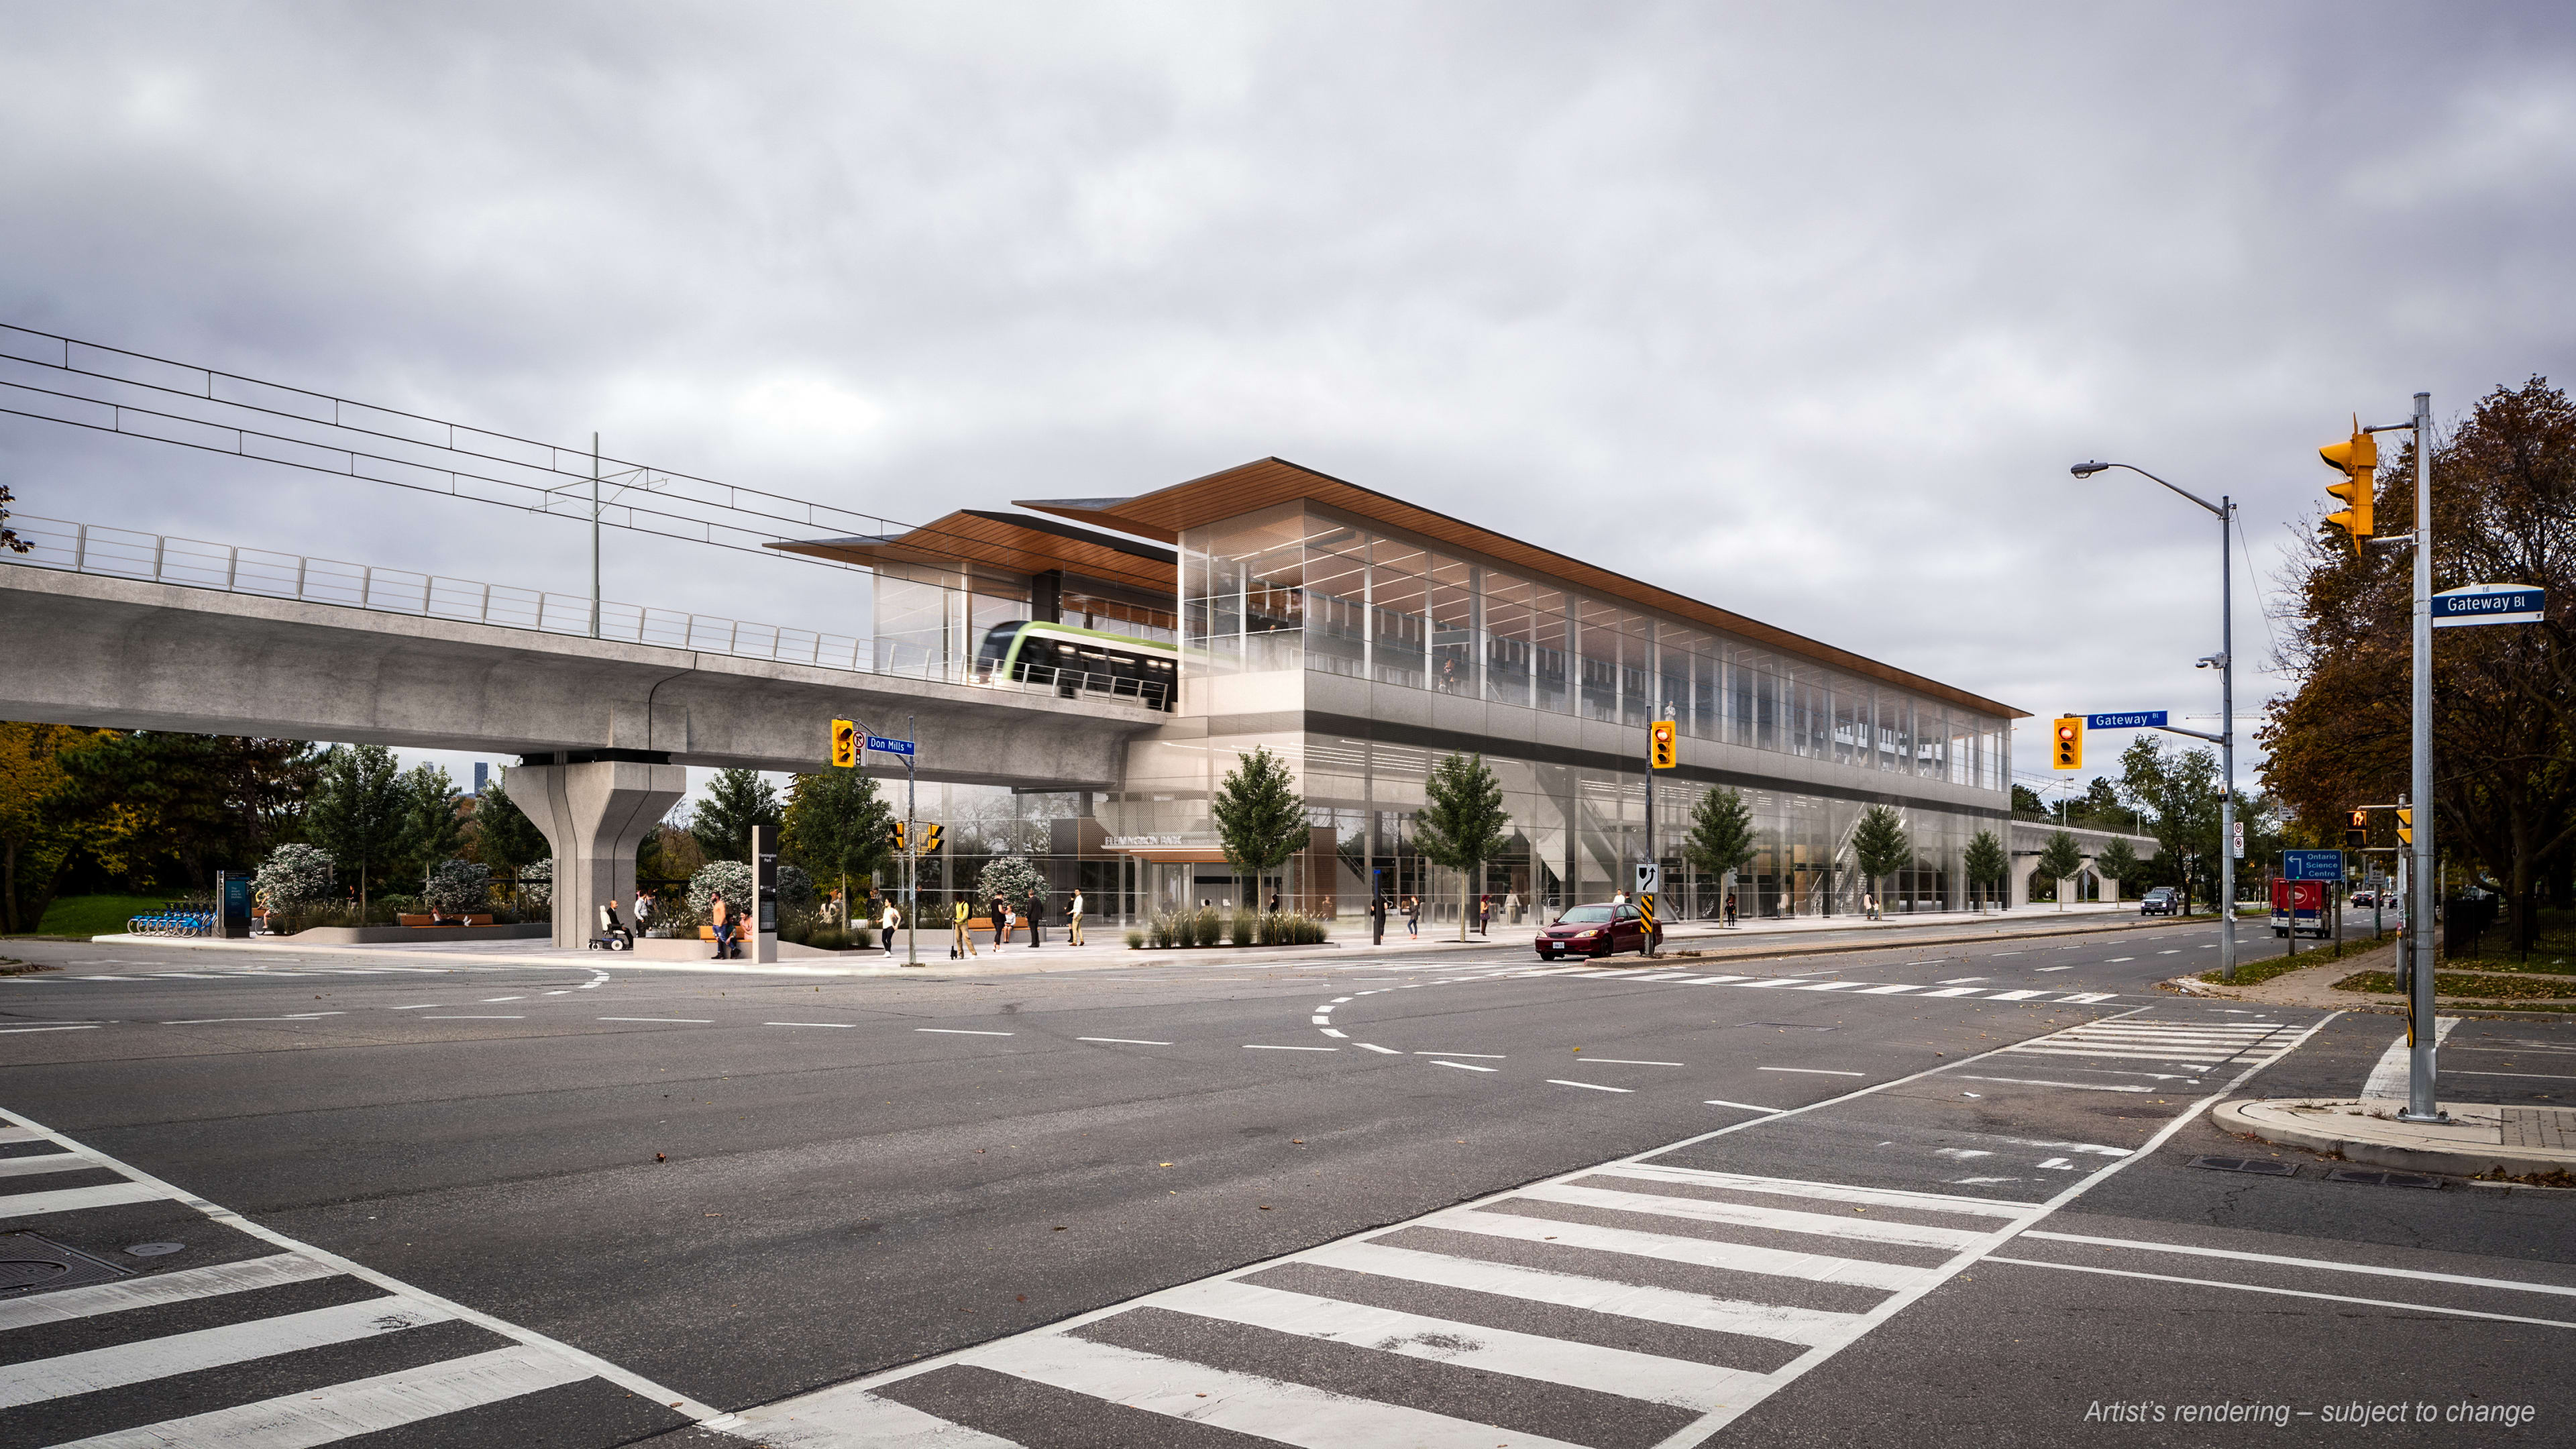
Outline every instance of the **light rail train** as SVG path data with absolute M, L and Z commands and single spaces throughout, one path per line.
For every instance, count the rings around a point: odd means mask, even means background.
M 980 683 L 1001 680 L 1041 686 L 1053 685 L 1064 698 L 1088 694 L 1135 700 L 1166 712 L 1176 709 L 1179 653 L 1175 645 L 1057 623 L 1024 620 L 1006 622 L 989 630 L 976 655 L 976 677 Z

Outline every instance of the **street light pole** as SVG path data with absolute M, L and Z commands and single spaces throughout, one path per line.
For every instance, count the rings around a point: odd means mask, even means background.
M 2224 495 L 2216 505 L 2135 465 L 2090 461 L 2072 466 L 2069 471 L 2078 478 L 2087 478 L 2106 469 L 2119 468 L 2140 474 L 2215 515 L 2221 523 L 2222 585 L 2222 651 L 2198 662 L 2202 668 L 2214 664 L 2222 671 L 2222 730 L 2216 736 L 2168 725 L 2166 731 L 2212 741 L 2220 746 L 2222 755 L 2221 828 L 2219 879 L 2219 944 L 2222 981 L 2235 981 L 2237 950 L 2234 922 L 2235 775 L 2233 757 L 2232 569 L 2229 552 L 2233 510 L 2232 498 Z

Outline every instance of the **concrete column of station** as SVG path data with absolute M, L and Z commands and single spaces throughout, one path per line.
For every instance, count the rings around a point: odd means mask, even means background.
M 2025 907 L 2031 903 L 2030 886 L 2038 871 L 2038 855 L 2033 853 L 2013 855 L 2010 859 L 2010 884 L 2009 905 L 2013 908 Z
M 622 917 L 634 890 L 636 854 L 641 841 L 687 792 L 685 766 L 617 761 L 557 765 L 520 765 L 507 772 L 511 798 L 546 837 L 554 850 L 553 943 L 559 947 L 582 947 L 595 935 L 596 911 L 603 900 L 620 901 Z

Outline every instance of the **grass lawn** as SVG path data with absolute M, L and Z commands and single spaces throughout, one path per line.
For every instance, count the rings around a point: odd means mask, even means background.
M 2303 944 L 2299 953 L 2262 960 L 2238 962 L 2235 982 L 2224 984 L 2220 971 L 2203 972 L 2198 979 L 2213 984 L 2250 985 L 2290 972 L 2385 948 L 2396 935 L 2393 931 L 2378 940 L 2348 935 L 2340 949 L 2330 942 Z
M 124 932 L 131 916 L 161 911 L 173 898 L 165 896 L 92 895 L 59 898 L 51 902 L 35 934 L 84 938 Z
M 2536 938 L 2526 963 L 2510 942 L 2510 926 L 2502 919 L 2481 935 L 2476 952 L 2445 956 L 2445 963 L 2465 970 L 2557 972 L 2576 973 L 2576 911 L 2543 908 L 2538 913 Z
M 2542 978 L 2463 974 L 2438 970 L 2434 977 L 2435 993 L 2445 1004 L 2459 1006 L 2559 998 L 2576 995 L 2576 983 Z M 2391 971 L 2362 972 L 2335 982 L 2334 989 L 2395 995 L 2399 989 L 2397 978 Z M 2483 1004 L 2471 998 L 2485 998 Z

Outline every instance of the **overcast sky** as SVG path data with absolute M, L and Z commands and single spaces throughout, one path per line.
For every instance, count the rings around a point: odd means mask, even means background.
M 2254 578 L 2239 574 L 2240 707 L 2253 714 L 2272 690 L 2262 606 L 2283 540 L 2322 510 L 2320 445 L 2429 391 L 2446 418 L 2496 384 L 2576 373 L 2576 10 L 2558 4 L 2165 6 L 1279 5 L 61 5 L 0 2 L 0 320 L 570 443 L 904 519 L 1024 497 L 1134 493 L 1274 453 L 2028 709 L 2215 711 L 2215 522 L 2133 474 L 2072 481 L 2068 462 L 2106 456 L 2242 502 Z M 588 587 L 581 526 L 0 416 L 0 469 L 23 511 L 580 593 Z M 608 596 L 825 628 L 853 596 L 847 575 L 611 537 Z M 2022 727 L 2021 768 L 2044 772 L 2042 730 Z

